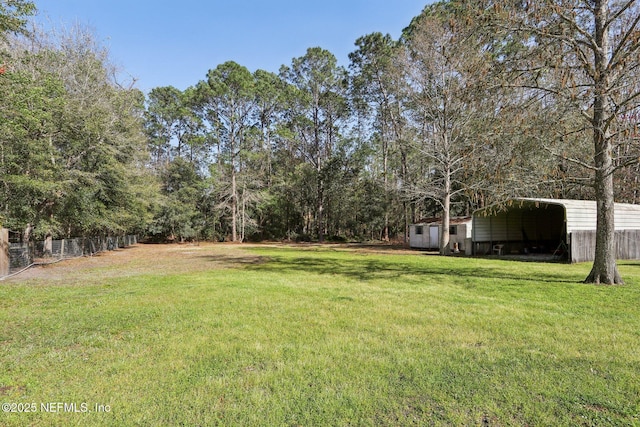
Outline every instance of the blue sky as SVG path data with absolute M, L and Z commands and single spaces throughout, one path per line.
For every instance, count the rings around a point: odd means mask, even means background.
M 414 16 L 418 15 L 430 0 L 325 0 L 321 1 L 289 0 L 183 0 L 179 1 L 125 0 L 34 0 L 39 11 L 36 21 L 56 26 L 70 26 L 78 23 L 91 29 L 101 43 L 109 49 L 112 61 L 124 71 L 138 79 L 137 87 L 146 92 L 155 87 L 172 85 L 182 90 L 205 78 L 207 71 L 231 59 L 253 71 L 259 69 L 275 72 L 284 64 L 290 64 L 292 58 L 303 56 L 309 47 L 319 46 L 332 52 L 343 66 L 348 66 L 348 54 L 355 49 L 354 42 L 358 37 L 377 31 L 398 37 Z

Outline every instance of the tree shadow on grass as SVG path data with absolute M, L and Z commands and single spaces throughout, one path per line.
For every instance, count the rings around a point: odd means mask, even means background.
M 260 265 L 270 261 L 271 257 L 259 256 L 247 256 L 231 255 L 217 254 L 215 255 L 201 255 L 194 257 L 203 262 L 208 262 L 217 264 L 224 267 L 243 266 L 251 266 Z
M 253 271 L 286 272 L 292 273 L 303 272 L 325 275 L 338 275 L 361 281 L 369 281 L 379 279 L 385 279 L 392 280 L 396 278 L 422 277 L 426 278 L 441 276 L 504 280 L 523 281 L 541 283 L 580 283 L 580 279 L 568 278 L 568 274 L 556 274 L 547 272 L 533 275 L 529 273 L 519 273 L 491 266 L 489 261 L 484 265 L 465 265 L 464 261 L 457 265 L 452 265 L 451 261 L 447 259 L 438 266 L 438 258 L 434 257 L 423 264 L 419 265 L 359 256 L 351 258 L 341 258 L 302 256 L 271 256 L 262 262 L 253 264 L 248 267 Z
M 618 261 L 617 264 L 618 266 L 635 267 L 640 267 L 640 263 L 639 261 L 629 260 L 625 260 L 623 261 Z

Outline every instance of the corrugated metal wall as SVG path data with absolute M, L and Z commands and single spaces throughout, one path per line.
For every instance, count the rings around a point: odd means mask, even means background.
M 597 206 L 595 201 L 555 199 L 523 199 L 530 203 L 534 203 L 542 207 L 545 205 L 554 205 L 563 206 L 566 212 L 567 226 L 567 234 L 576 231 L 595 230 L 597 219 Z M 640 205 L 617 203 L 615 205 L 615 226 L 616 230 L 625 230 L 640 229 Z
M 615 224 L 616 230 L 640 230 L 640 205 L 624 204 L 615 204 Z
M 595 202 L 589 201 L 571 201 L 562 204 L 566 210 L 567 224 L 567 234 L 575 231 L 594 230 L 596 222 L 596 206 Z

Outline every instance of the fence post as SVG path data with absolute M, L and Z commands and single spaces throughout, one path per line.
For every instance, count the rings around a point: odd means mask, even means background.
M 10 264 L 9 249 L 8 229 L 0 228 L 0 277 L 9 275 Z
M 46 257 L 51 257 L 53 253 L 53 242 L 52 235 L 48 234 L 46 235 L 43 247 L 43 255 Z

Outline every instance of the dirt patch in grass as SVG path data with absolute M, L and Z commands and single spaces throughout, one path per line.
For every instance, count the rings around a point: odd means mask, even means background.
M 382 254 L 420 254 L 421 252 L 412 250 L 400 245 L 380 244 L 284 244 L 280 243 L 262 244 L 198 243 L 200 244 L 139 244 L 126 248 L 101 253 L 94 256 L 56 261 L 47 264 L 34 266 L 15 276 L 5 279 L 3 283 L 27 281 L 44 284 L 61 283 L 83 283 L 97 279 L 112 278 L 151 274 L 181 274 L 199 272 L 210 270 L 259 264 L 268 260 L 247 250 L 253 247 L 261 247 L 272 246 L 314 250 L 320 248 L 328 250 L 351 251 L 357 253 Z
M 365 244 L 354 243 L 343 245 L 345 247 L 360 253 L 385 254 L 412 255 L 420 254 L 427 255 L 437 255 L 438 251 L 427 251 L 412 249 L 407 246 L 409 245 L 386 243 L 379 243 Z
M 44 265 L 37 265 L 15 276 L 8 278 L 3 282 L 14 282 L 31 281 L 46 283 L 62 281 L 67 283 L 98 278 L 111 278 L 150 274 L 166 274 L 198 272 L 207 270 L 225 268 L 236 265 L 263 262 L 263 258 L 245 251 L 241 245 L 200 243 L 202 244 L 140 244 L 125 248 L 101 253 L 93 256 L 62 260 Z

